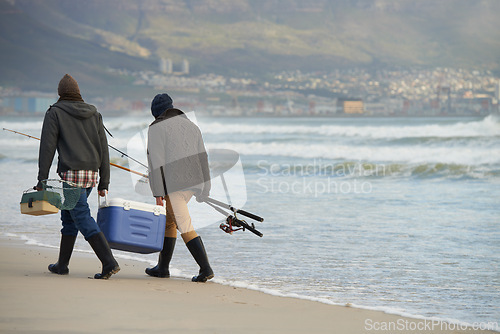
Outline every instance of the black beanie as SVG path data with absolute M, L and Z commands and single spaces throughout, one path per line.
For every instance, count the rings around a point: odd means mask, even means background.
M 151 110 L 152 114 L 156 119 L 168 109 L 172 109 L 173 107 L 173 100 L 168 94 L 164 93 L 162 94 L 157 94 L 152 101 L 151 106 Z

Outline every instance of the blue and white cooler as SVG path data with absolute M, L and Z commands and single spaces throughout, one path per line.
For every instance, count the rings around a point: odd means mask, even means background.
M 156 205 L 132 201 L 119 198 L 109 199 L 106 196 L 104 201 L 99 200 L 99 206 L 97 218 L 97 223 L 105 236 L 109 244 L 112 249 L 144 254 L 152 253 L 162 251 L 165 230 L 166 216 L 166 211 L 164 207 Z

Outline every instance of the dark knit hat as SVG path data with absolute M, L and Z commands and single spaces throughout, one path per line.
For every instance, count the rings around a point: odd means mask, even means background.
M 173 100 L 168 94 L 164 93 L 162 94 L 157 94 L 154 98 L 151 103 L 151 109 L 152 115 L 156 118 L 160 116 L 162 114 L 168 109 L 172 109 L 173 107 Z
M 60 96 L 60 100 L 83 101 L 80 92 L 79 87 L 77 81 L 73 77 L 66 73 L 60 81 L 58 87 L 58 95 Z

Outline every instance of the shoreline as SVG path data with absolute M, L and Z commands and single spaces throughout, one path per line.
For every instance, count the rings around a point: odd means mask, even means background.
M 397 114 L 383 114 L 379 115 L 375 114 L 319 114 L 315 115 L 305 114 L 280 115 L 274 114 L 269 115 L 263 114 L 248 114 L 234 115 L 228 114 L 214 115 L 203 112 L 197 117 L 200 119 L 223 119 L 227 118 L 240 119 L 250 119 L 254 118 L 271 119 L 302 119 L 306 118 L 317 119 L 399 119 L 422 119 L 426 118 L 431 119 L 451 119 L 455 118 L 476 119 L 483 119 L 489 116 L 499 116 L 500 112 L 493 111 L 489 113 L 479 114 L 452 114 L 437 114 L 433 115 L 425 114 L 413 114 L 409 115 Z M 145 116 L 149 117 L 149 112 L 135 112 L 113 111 L 99 111 L 103 117 L 118 118 L 116 117 L 128 116 L 132 117 L 137 116 Z M 0 113 L 0 117 L 7 117 L 18 118 L 31 117 L 43 119 L 46 111 L 42 112 L 22 112 Z
M 93 254 L 74 252 L 70 265 L 70 274 L 63 276 L 51 274 L 46 265 L 56 262 L 58 249 L 26 244 L 23 240 L 6 236 L 0 236 L 1 295 L 0 310 L 0 332 L 38 332 L 93 333 L 97 331 L 105 331 L 111 333 L 135 332 L 204 333 L 322 333 L 381 333 L 495 333 L 468 328 L 462 331 L 463 325 L 404 317 L 362 308 L 331 305 L 322 302 L 290 297 L 276 296 L 259 291 L 211 282 L 205 283 L 194 283 L 185 278 L 174 277 L 167 279 L 152 278 L 144 274 L 145 262 L 118 258 L 122 271 L 105 281 L 88 279 L 100 270 L 100 263 Z

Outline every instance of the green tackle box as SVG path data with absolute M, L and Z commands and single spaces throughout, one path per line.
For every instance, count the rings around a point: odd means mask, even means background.
M 22 214 L 37 215 L 43 215 L 57 213 L 61 204 L 61 196 L 59 193 L 51 191 L 44 190 L 40 191 L 27 192 L 23 193 L 22 198 L 20 204 Z

